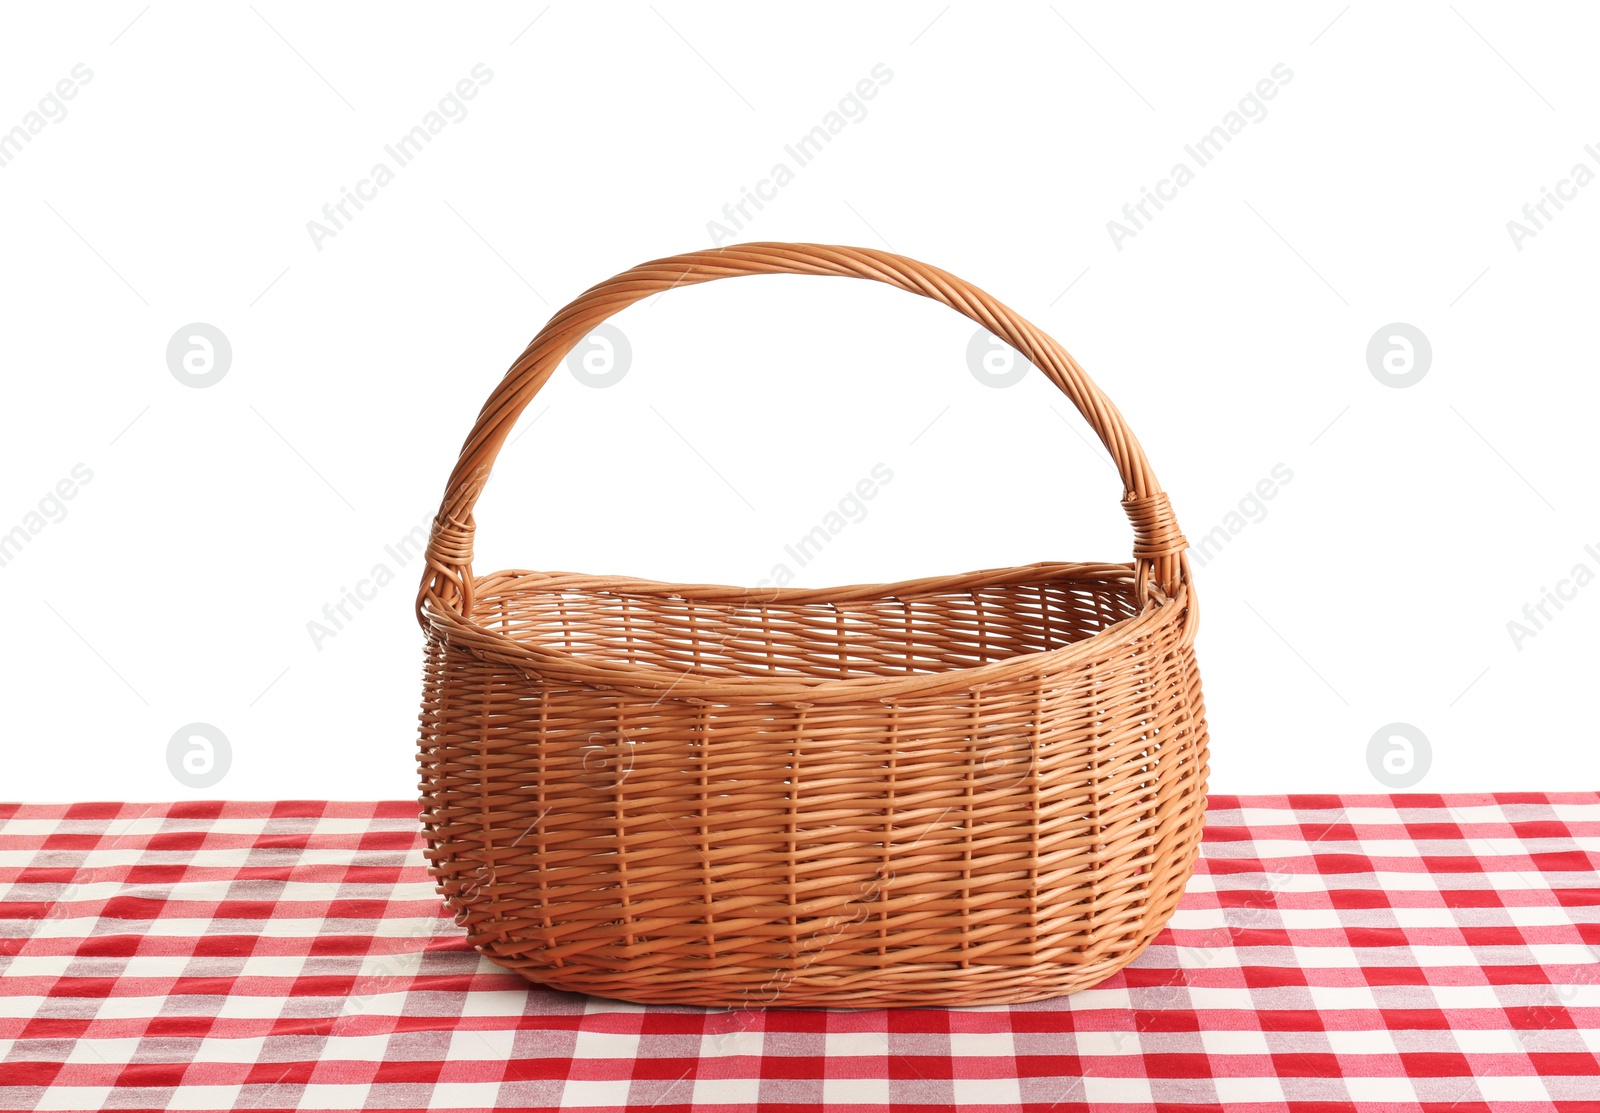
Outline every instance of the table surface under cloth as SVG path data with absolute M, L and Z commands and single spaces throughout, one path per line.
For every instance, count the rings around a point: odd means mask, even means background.
M 453 1109 L 650 1108 L 660 1111 L 838 1107 L 1078 1110 L 1600 1110 L 1600 793 L 1212 798 L 1202 857 L 1172 924 L 1135 964 L 1090 991 L 1025 1006 L 953 1009 L 732 1011 L 638 1006 L 535 988 L 468 949 L 424 872 L 414 803 L 329 802 L 29 805 L 0 807 L 0 1109 Z

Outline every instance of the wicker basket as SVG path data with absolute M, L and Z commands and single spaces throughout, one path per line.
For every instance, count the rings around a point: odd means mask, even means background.
M 874 249 L 764 243 L 697 252 L 645 264 L 590 289 L 548 322 L 490 396 L 465 444 L 433 526 L 417 611 L 427 637 L 420 745 L 422 823 L 437 889 L 482 954 L 544 986 L 645 1003 L 866 1007 L 1013 1003 L 1064 994 L 1097 983 L 1135 958 L 1172 915 L 1197 854 L 1204 814 L 1208 738 L 1193 644 L 1198 613 L 1181 535 L 1142 450 L 1117 411 L 1060 345 L 983 292 L 938 269 Z M 472 575 L 473 507 L 515 419 L 578 342 L 618 309 L 663 290 L 722 278 L 774 273 L 872 278 L 947 304 L 1007 341 L 1054 381 L 1093 426 L 1119 468 L 1135 538 L 1131 564 L 1048 563 L 883 585 L 760 590 L 530 571 Z

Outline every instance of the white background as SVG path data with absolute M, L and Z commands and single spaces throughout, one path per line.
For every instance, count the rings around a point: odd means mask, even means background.
M 94 76 L 0 171 L 0 320 L 5 324 L 0 533 L 15 528 L 78 463 L 94 477 L 0 572 L 1 796 L 32 799 L 411 796 L 421 640 L 412 612 L 418 560 L 319 647 L 306 626 L 433 513 L 460 442 L 499 375 L 552 312 L 589 285 L 642 260 L 712 245 L 709 225 L 881 62 L 893 79 L 735 238 L 881 246 L 942 266 L 989 290 L 1063 341 L 1118 404 L 1142 440 L 1191 540 L 1205 536 L 1279 463 L 1294 479 L 1197 576 L 1216 792 L 1387 792 L 1368 766 L 1369 739 L 1387 723 L 1413 724 L 1432 748 L 1416 791 L 1592 788 L 1600 586 L 1585 587 L 1533 637 L 1514 643 L 1506 625 L 1600 546 L 1593 495 L 1597 185 L 1584 188 L 1519 250 L 1506 227 L 1600 142 L 1596 14 L 1574 7 L 1262 5 L 1203 12 L 1177 6 L 969 5 L 494 5 L 472 8 L 134 4 L 8 6 L 1 20 L 0 131 L 17 126 L 81 62 Z M 895 478 L 798 582 L 847 583 L 1050 559 L 1126 559 L 1130 543 L 1114 474 L 1071 407 L 1039 376 L 995 390 L 968 372 L 969 323 L 934 304 L 867 283 L 772 277 L 676 291 L 617 317 L 634 350 L 627 377 L 603 391 L 560 373 L 531 407 L 478 510 L 478 572 L 518 566 L 753 584 L 877 462 Z M 1280 63 L 1294 77 L 1197 178 L 1119 250 L 1106 229 Z M 442 133 L 320 250 L 306 229 L 481 62 L 494 75 Z M 191 722 L 211 723 L 229 739 L 233 763 L 215 786 L 191 789 L 168 772 L 168 739 Z M 1368 370 L 1368 339 L 1393 321 L 1422 329 L 1434 358 L 1418 385 L 1395 390 Z M 168 371 L 168 339 L 194 321 L 225 332 L 234 356 L 218 385 L 195 390 Z

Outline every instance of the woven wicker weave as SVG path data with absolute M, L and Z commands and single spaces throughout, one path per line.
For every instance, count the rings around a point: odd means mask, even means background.
M 1116 409 L 1058 344 L 986 294 L 942 271 L 884 251 L 768 242 L 703 251 L 645 264 L 590 289 L 546 324 L 489 398 L 465 444 L 434 524 L 417 608 L 427 639 L 420 747 L 423 828 L 438 889 L 480 951 L 542 985 L 649 1004 L 878 1006 L 1006 1004 L 1064 994 L 1100 981 L 1136 957 L 1171 916 L 1199 849 L 1208 743 L 1193 641 L 1198 616 L 1181 534 L 1141 449 Z M 890 584 L 823 589 L 748 589 L 525 571 L 472 575 L 472 509 L 516 417 L 576 344 L 613 312 L 663 290 L 727 277 L 776 273 L 869 277 L 945 303 L 1002 337 L 1054 381 L 1098 433 L 1120 471 L 1135 538 L 1130 564 L 1052 563 Z

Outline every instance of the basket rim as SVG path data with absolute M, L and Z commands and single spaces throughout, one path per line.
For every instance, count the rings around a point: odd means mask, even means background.
M 1188 583 L 1171 599 L 1153 585 L 1144 609 L 1083 639 L 1053 650 L 1035 651 L 964 668 L 893 676 L 813 677 L 784 674 L 769 676 L 718 676 L 657 666 L 604 661 L 559 649 L 530 645 L 460 614 L 428 592 L 421 609 L 430 630 L 444 644 L 490 662 L 510 665 L 530 677 L 692 702 L 805 704 L 880 701 L 967 691 L 1057 671 L 1188 618 L 1193 607 Z M 497 581 L 541 581 L 551 594 L 584 588 L 595 594 L 650 594 L 701 601 L 819 603 L 882 599 L 960 585 L 962 589 L 1011 583 L 1056 580 L 1120 579 L 1133 587 L 1138 576 L 1132 563 L 1040 562 L 1032 564 L 878 584 L 859 584 L 820 588 L 755 588 L 708 584 L 679 584 L 663 581 L 576 573 L 505 570 L 474 578 L 475 587 L 493 591 Z

